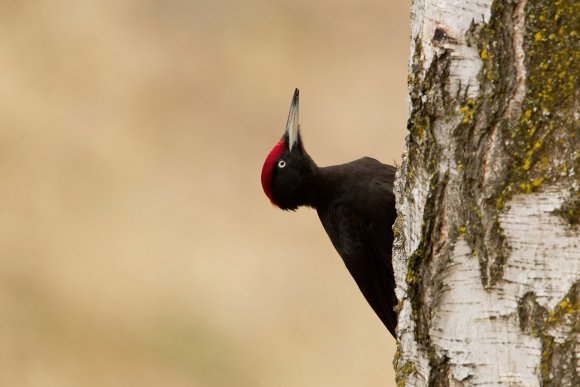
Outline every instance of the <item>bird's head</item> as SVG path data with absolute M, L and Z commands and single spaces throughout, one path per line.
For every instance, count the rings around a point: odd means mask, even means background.
M 299 120 L 299 90 L 296 88 L 291 104 L 286 129 L 284 134 L 267 156 L 262 169 L 261 180 L 264 192 L 273 204 L 284 210 L 295 210 L 299 205 L 307 204 L 305 200 L 307 193 L 305 187 L 315 167 L 314 163 L 305 150 L 301 140 Z

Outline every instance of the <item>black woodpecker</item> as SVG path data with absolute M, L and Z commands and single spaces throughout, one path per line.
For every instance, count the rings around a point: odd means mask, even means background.
M 299 92 L 296 88 L 291 104 L 285 133 L 268 155 L 264 163 L 261 176 L 262 186 L 271 203 L 284 210 L 295 210 L 301 206 L 315 208 L 327 234 L 365 298 L 391 334 L 395 336 L 397 320 L 395 309 L 397 302 L 394 290 L 395 286 L 392 263 L 393 224 L 396 217 L 395 200 L 393 189 L 395 167 L 384 164 L 372 158 L 366 157 L 344 164 L 325 167 L 318 167 L 305 150 L 301 137 L 299 121 Z

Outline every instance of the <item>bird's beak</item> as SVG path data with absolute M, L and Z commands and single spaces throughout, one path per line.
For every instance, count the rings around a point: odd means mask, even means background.
M 299 126 L 299 90 L 297 87 L 295 90 L 290 108 L 285 134 L 287 135 L 288 141 L 288 147 L 290 152 L 292 151 L 292 147 L 296 144 L 298 140 Z

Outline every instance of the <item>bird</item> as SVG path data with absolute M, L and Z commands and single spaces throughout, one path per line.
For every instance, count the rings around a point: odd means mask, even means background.
M 366 300 L 391 334 L 396 337 L 395 330 L 397 324 L 395 286 L 392 262 L 393 224 L 397 216 L 393 189 L 396 167 L 365 157 L 344 164 L 322 167 L 318 166 L 306 151 L 302 139 L 299 120 L 299 90 L 295 88 L 284 134 L 267 155 L 262 168 L 261 181 L 264 192 L 274 206 L 287 211 L 294 211 L 300 207 L 314 208 L 328 236 Z

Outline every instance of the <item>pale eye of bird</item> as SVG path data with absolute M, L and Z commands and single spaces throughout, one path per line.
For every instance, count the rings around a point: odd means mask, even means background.
M 286 166 L 286 162 L 284 160 L 280 160 L 277 165 L 278 165 L 279 168 L 284 168 Z

